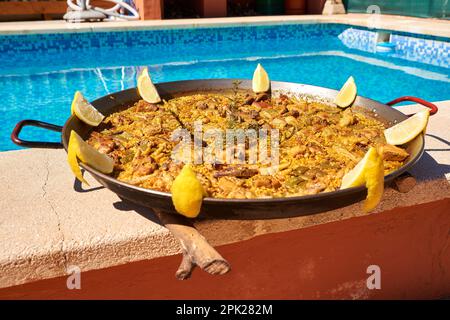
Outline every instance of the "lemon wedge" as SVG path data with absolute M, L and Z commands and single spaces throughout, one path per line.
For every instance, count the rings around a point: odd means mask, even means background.
M 153 83 L 148 72 L 148 68 L 146 66 L 142 71 L 138 78 L 137 83 L 137 85 L 138 91 L 143 100 L 150 103 L 159 103 L 161 100 L 156 88 Z
M 258 62 L 258 64 L 254 72 L 252 82 L 252 88 L 255 93 L 260 93 L 269 91 L 270 87 L 270 81 L 267 73 L 263 67 Z
M 107 155 L 99 152 L 93 147 L 83 140 L 76 132 L 72 130 L 70 135 L 68 149 L 68 162 L 72 171 L 77 179 L 86 184 L 89 185 L 86 180 L 82 177 L 81 171 L 78 165 L 78 159 L 99 171 L 103 173 L 110 173 L 113 171 L 114 163 L 113 159 Z
M 429 110 L 428 109 L 419 112 L 407 119 L 391 127 L 384 130 L 384 135 L 388 144 L 395 145 L 401 145 L 406 143 L 414 139 L 418 135 L 422 132 L 424 132 L 428 123 L 429 115 Z
M 89 125 L 93 126 L 97 126 L 101 123 L 105 116 L 102 114 L 91 104 L 85 98 L 79 91 L 76 91 L 71 106 L 71 113 L 76 115 L 78 119 Z
M 382 157 L 377 152 L 376 148 L 371 147 L 360 162 L 350 171 L 342 179 L 341 189 L 359 186 L 365 184 L 367 189 L 367 196 L 363 206 L 364 211 L 369 212 L 375 208 L 381 200 L 384 189 L 384 169 Z
M 73 98 L 71 105 L 71 112 L 72 116 L 74 114 L 75 104 L 80 103 L 78 102 L 84 98 L 81 93 L 80 91 L 76 91 Z
M 344 176 L 342 179 L 341 185 L 340 189 L 342 189 L 363 185 L 365 182 L 365 170 L 369 161 L 369 159 L 374 151 L 374 150 L 375 149 L 371 148 L 369 150 L 362 159 L 358 162 L 356 166 L 346 174 Z
M 172 201 L 177 212 L 187 217 L 192 218 L 197 217 L 200 212 L 200 210 L 204 193 L 203 187 L 190 165 L 186 164 L 174 181 L 171 188 L 172 197 Z
M 384 170 L 383 159 L 376 151 L 376 155 L 372 156 L 368 166 L 366 170 L 366 180 L 367 196 L 363 206 L 364 212 L 369 212 L 376 208 L 376 207 L 380 202 L 382 198 L 384 190 Z
M 77 141 L 73 140 L 76 138 L 71 134 L 69 141 L 68 152 L 68 157 L 67 159 L 70 167 L 73 173 L 78 180 L 83 183 L 89 186 L 89 183 L 85 180 L 83 176 L 80 168 L 78 164 L 77 153 L 78 148 L 77 143 Z
M 352 76 L 350 76 L 339 92 L 335 98 L 334 102 L 337 106 L 341 108 L 345 108 L 351 105 L 354 101 L 356 97 L 357 93 L 357 89 L 356 85 Z

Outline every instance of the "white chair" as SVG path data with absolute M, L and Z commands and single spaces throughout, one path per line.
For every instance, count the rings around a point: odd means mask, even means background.
M 90 4 L 90 0 L 75 0 L 67 0 L 67 4 L 70 10 L 64 15 L 64 19 L 69 22 L 101 21 L 104 20 L 139 20 L 139 12 L 129 4 L 122 0 L 105 0 L 115 3 L 113 7 L 106 9 L 94 6 Z

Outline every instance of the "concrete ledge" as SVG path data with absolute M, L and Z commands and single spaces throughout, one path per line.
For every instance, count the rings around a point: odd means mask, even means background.
M 0 153 L 3 191 L 0 196 L 0 287 L 6 287 L 33 281 L 65 275 L 68 266 L 77 265 L 84 271 L 103 268 L 135 261 L 171 255 L 179 252 L 178 243 L 157 221 L 149 209 L 122 202 L 116 195 L 96 184 L 92 177 L 86 177 L 93 184 L 90 190 L 84 190 L 75 182 L 66 162 L 66 153 L 62 150 L 20 150 Z M 450 175 L 449 131 L 450 115 L 450 102 L 442 102 L 440 112 L 431 118 L 426 138 L 426 152 L 422 159 L 411 172 L 418 178 L 419 183 L 409 194 L 401 194 L 391 189 L 387 190 L 377 212 L 450 198 L 450 186 L 445 177 Z M 243 240 L 259 235 L 302 228 L 363 215 L 359 203 L 352 206 L 315 215 L 288 219 L 246 221 L 224 220 L 197 221 L 196 226 L 213 245 L 221 245 Z M 416 107 L 401 107 L 406 111 Z M 173 273 L 177 266 L 173 265 Z
M 157 29 L 180 28 L 215 27 L 222 27 L 252 25 L 290 24 L 301 23 L 336 23 L 390 30 L 438 36 L 446 37 L 450 37 L 450 21 L 441 19 L 417 18 L 401 16 L 385 15 L 378 15 L 373 19 L 374 15 L 364 14 L 344 14 L 327 16 L 321 15 L 267 16 L 245 17 L 215 18 L 191 19 L 161 20 L 131 21 L 124 21 L 93 23 L 81 23 L 73 24 L 62 21 L 5 22 L 0 24 L 0 35 L 15 34 L 56 33 L 81 32 L 124 31 Z
M 98 270 L 82 272 L 80 276 L 81 290 L 68 290 L 66 284 L 68 276 L 61 277 L 0 289 L 0 299 L 197 299 L 441 299 L 450 297 L 450 218 L 448 212 L 450 198 L 410 207 L 398 208 L 378 214 L 345 220 L 292 231 L 262 235 L 249 240 L 222 246 L 217 249 L 233 264 L 233 269 L 225 275 L 214 277 L 195 269 L 192 279 L 185 281 L 175 280 L 172 267 L 180 262 L 180 255 L 159 258 Z M 367 272 L 368 266 L 379 266 L 381 288 L 369 290 L 367 281 L 372 272 Z
M 99 184 L 93 183 L 93 192 L 77 192 L 73 190 L 74 180 L 66 164 L 66 156 L 64 150 L 24 150 L 0 153 L 0 166 L 4 174 L 2 180 L 7 189 L 2 194 L 0 201 L 1 214 L 0 221 L 0 236 L 2 240 L 0 256 L 0 286 L 15 284 L 43 278 L 52 277 L 63 272 L 71 264 L 75 264 L 84 269 L 104 267 L 114 261 L 121 263 L 141 259 L 146 259 L 178 252 L 178 245 L 165 229 L 142 216 L 114 208 L 114 204 L 122 201 L 106 189 L 99 189 Z M 94 182 L 93 177 L 88 180 Z

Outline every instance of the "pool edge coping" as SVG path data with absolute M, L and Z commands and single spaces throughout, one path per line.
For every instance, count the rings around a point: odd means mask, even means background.
M 246 26 L 283 25 L 287 24 L 332 23 L 364 27 L 423 35 L 450 38 L 450 20 L 388 15 L 378 15 L 374 20 L 372 15 L 364 14 L 347 14 L 343 15 L 332 15 L 270 16 L 236 17 L 163 20 L 124 21 L 70 24 L 62 20 L 52 21 L 12 22 L 0 22 L 0 35 L 18 35 L 60 33 L 78 33 L 124 31 L 152 30 L 167 29 L 210 28 Z

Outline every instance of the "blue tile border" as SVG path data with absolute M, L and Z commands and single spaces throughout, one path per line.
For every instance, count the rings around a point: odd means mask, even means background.
M 287 46 L 300 41 L 325 41 L 331 42 L 340 39 L 344 45 L 351 48 L 368 52 L 375 52 L 376 34 L 378 30 L 333 23 L 309 23 L 301 24 L 254 25 L 221 27 L 184 28 L 174 29 L 129 30 L 106 32 L 86 32 L 7 35 L 0 35 L 0 58 L 5 68 L 17 66 L 24 68 L 41 64 L 47 66 L 53 57 L 66 56 L 70 59 L 77 59 L 85 55 L 92 58 L 104 51 L 115 50 L 119 54 L 125 55 L 132 49 L 144 49 L 151 55 L 169 57 L 179 57 L 183 59 L 184 52 L 196 53 L 200 55 L 205 46 L 217 48 L 226 43 L 238 43 L 237 48 L 245 47 L 248 51 L 249 43 L 257 46 L 263 42 L 273 42 L 274 46 L 278 45 Z M 450 67 L 449 55 L 450 39 L 426 35 L 418 35 L 407 33 L 390 31 L 393 35 L 392 40 L 398 46 L 394 56 L 409 60 L 445 67 Z M 223 45 L 220 50 L 225 50 Z
M 17 35 L 0 35 L 0 54 L 17 54 L 31 52 L 37 53 L 47 51 L 84 50 L 94 48 L 110 48 L 145 47 L 155 45 L 176 45 L 198 44 L 233 41 L 258 40 L 272 40 L 306 39 L 310 37 L 337 36 L 345 28 L 332 24 L 296 24 L 292 25 L 249 26 L 210 28 L 147 30 L 102 32 L 68 33 Z
M 432 65 L 441 67 L 450 68 L 450 42 L 443 41 L 443 38 L 427 37 L 429 38 L 420 38 L 414 37 L 408 34 L 391 33 L 390 42 L 394 47 L 394 51 L 388 54 L 389 56 Z M 377 36 L 378 30 L 371 30 L 355 28 L 348 28 L 338 36 L 344 45 L 350 48 L 373 53 L 377 51 Z

